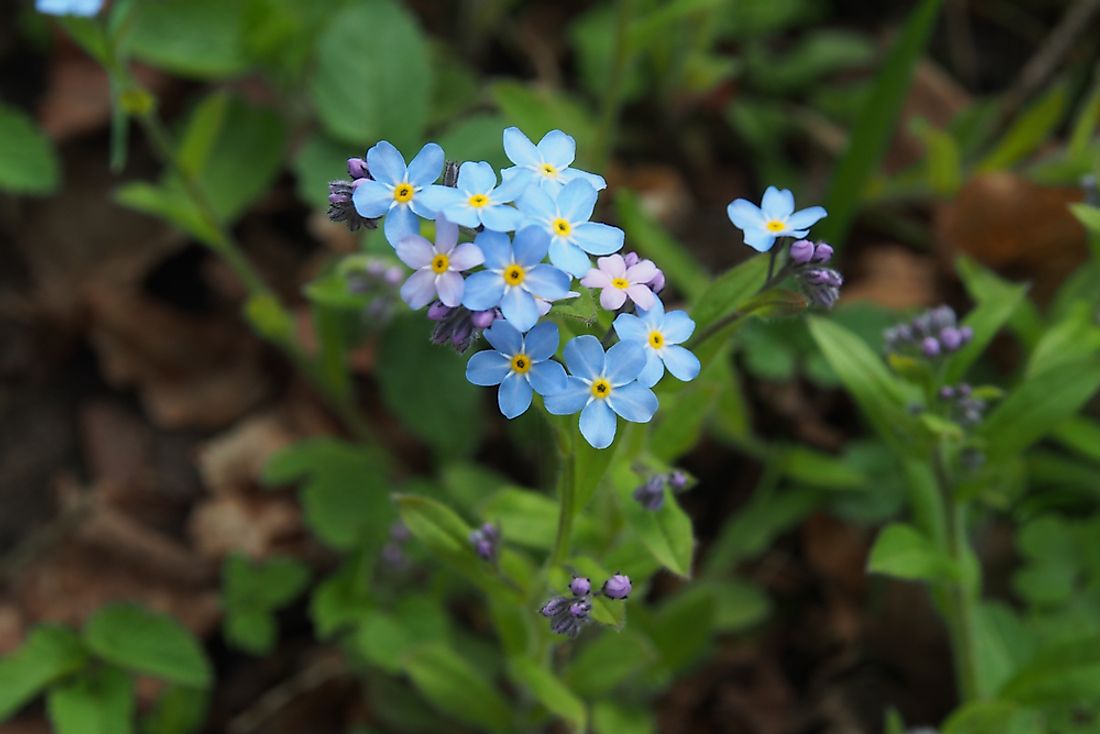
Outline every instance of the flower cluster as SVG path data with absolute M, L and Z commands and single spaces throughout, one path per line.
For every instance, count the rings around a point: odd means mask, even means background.
M 501 535 L 499 527 L 491 523 L 485 523 L 470 533 L 469 540 L 476 554 L 483 560 L 492 562 L 496 560 L 501 540 Z
M 956 386 L 944 386 L 939 391 L 939 398 L 947 407 L 952 417 L 964 425 L 973 426 L 980 422 L 987 408 L 986 401 L 975 395 L 970 385 L 966 383 L 962 383 Z
M 620 573 L 616 573 L 606 580 L 599 591 L 594 594 L 590 578 L 574 576 L 568 587 L 569 595 L 554 596 L 540 608 L 540 613 L 550 620 L 551 629 L 554 633 L 575 638 L 588 621 L 592 606 L 592 598 L 596 593 L 612 600 L 623 600 L 629 597 L 632 587 L 629 577 Z
M 973 339 L 973 330 L 968 326 L 959 326 L 955 311 L 951 307 L 944 305 L 920 314 L 909 322 L 897 325 L 884 331 L 884 339 L 888 350 L 895 353 L 909 352 L 922 354 L 926 357 L 931 358 L 948 355 L 959 350 Z
M 632 496 L 644 509 L 655 512 L 661 509 L 664 505 L 666 485 L 674 493 L 680 493 L 687 490 L 692 484 L 692 479 L 687 473 L 679 469 L 675 469 L 669 472 L 653 474 L 647 477 L 645 481 L 633 491 Z

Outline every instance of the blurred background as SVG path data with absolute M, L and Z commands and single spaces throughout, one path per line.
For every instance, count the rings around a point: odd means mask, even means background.
M 500 131 L 514 123 L 534 138 L 557 126 L 576 136 L 581 166 L 608 177 L 601 218 L 626 229 L 627 245 L 651 256 L 677 252 L 673 280 L 710 278 L 751 254 L 725 216 L 726 203 L 739 196 L 756 200 L 769 183 L 792 189 L 801 207 L 821 203 L 831 211 L 819 234 L 832 243 L 847 281 L 835 317 L 876 344 L 899 312 L 948 303 L 967 310 L 954 263 L 963 254 L 1011 280 L 1027 280 L 1041 305 L 1088 259 L 1087 234 L 1066 206 L 1096 196 L 1100 2 L 1089 0 L 959 0 L 869 3 L 846 0 L 421 1 L 417 0 L 139 0 L 130 42 L 135 77 L 153 93 L 173 135 L 207 146 L 201 183 L 257 268 L 293 311 L 304 341 L 316 343 L 305 284 L 322 282 L 337 258 L 358 251 L 389 253 L 380 231 L 352 233 L 326 216 L 328 181 L 345 177 L 345 161 L 385 137 L 410 157 L 426 139 L 440 142 L 450 159 L 504 164 Z M 362 721 L 389 732 L 406 730 L 378 713 L 382 684 L 368 691 L 338 674 L 307 682 L 270 716 L 256 714 L 257 701 L 332 653 L 313 639 L 306 601 L 293 602 L 278 614 L 279 639 L 265 656 L 248 655 L 223 640 L 220 565 L 230 554 L 294 556 L 319 569 L 333 566 L 332 553 L 312 540 L 293 494 L 261 488 L 260 473 L 267 458 L 299 438 L 342 433 L 340 424 L 284 357 L 252 332 L 240 315 L 245 291 L 236 275 L 205 245 L 139 129 L 112 129 L 110 83 L 97 63 L 27 2 L 4 2 L 0 21 L 0 653 L 13 650 L 39 621 L 81 622 L 107 601 L 134 600 L 173 615 L 205 642 L 219 676 L 204 732 L 348 731 Z M 762 592 L 731 635 L 683 642 L 691 659 L 653 704 L 660 732 L 880 732 L 887 705 L 914 723 L 938 723 L 955 705 L 950 660 L 942 627 L 920 588 L 864 574 L 873 529 L 900 510 L 905 489 L 882 445 L 872 440 L 800 322 L 778 321 L 746 328 L 737 345 L 738 383 L 714 410 L 710 428 L 683 462 L 700 483 L 682 502 L 696 524 L 700 568 L 737 572 Z M 531 486 L 543 475 L 518 432 L 491 409 L 492 396 L 462 382 L 460 358 L 426 344 L 422 319 L 367 319 L 351 362 L 365 411 L 414 474 L 453 461 L 474 461 Z M 1017 555 L 1010 526 L 993 521 L 977 539 L 993 593 L 1012 594 Z M 1018 364 L 1014 346 L 1006 340 L 980 368 L 992 381 Z M 10 734 L 50 731 L 40 705 L 0 728 Z M 409 371 L 430 361 L 446 396 L 426 392 Z M 819 453 L 845 457 L 845 471 L 820 472 Z M 658 600 L 680 583 L 662 576 L 651 594 Z M 146 706 L 160 690 L 142 679 L 138 703 Z M 469 609 L 459 608 L 460 625 L 479 625 Z M 1095 464 L 1078 483 L 1097 489 Z

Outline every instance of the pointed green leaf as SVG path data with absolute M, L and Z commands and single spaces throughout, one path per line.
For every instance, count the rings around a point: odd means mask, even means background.
M 420 692 L 439 710 L 458 721 L 481 727 L 493 732 L 502 732 L 509 728 L 511 721 L 511 708 L 492 684 L 482 673 L 442 642 L 422 645 L 403 657 L 402 666 Z
M 122 604 L 104 606 L 91 617 L 84 629 L 84 638 L 88 648 L 102 658 L 119 666 L 179 684 L 205 688 L 212 682 L 212 669 L 203 649 L 191 633 L 170 616 L 150 611 L 134 604 Z
M 584 733 L 587 720 L 587 713 L 584 703 L 558 678 L 550 671 L 540 667 L 529 659 L 520 657 L 512 659 L 509 663 L 509 671 L 513 679 L 522 686 L 551 713 L 565 721 L 573 732 Z
M 55 734 L 130 734 L 133 730 L 133 719 L 135 708 L 133 683 L 129 675 L 118 668 L 108 666 L 85 672 L 51 689 L 47 701 L 47 710 Z
M 69 628 L 59 625 L 41 625 L 32 629 L 26 640 L 19 648 L 0 659 L 0 721 L 7 719 L 38 694 L 41 690 L 55 681 L 81 668 L 85 663 L 87 656 L 76 633 Z

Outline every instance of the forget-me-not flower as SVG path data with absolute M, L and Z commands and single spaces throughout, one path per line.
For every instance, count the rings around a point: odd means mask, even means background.
M 787 236 L 799 238 L 805 237 L 811 226 L 828 214 L 821 206 L 810 207 L 796 212 L 793 194 L 788 190 L 769 186 L 764 193 L 760 208 L 746 199 L 736 199 L 727 206 L 727 213 L 732 223 L 743 231 L 745 243 L 761 253 L 770 250 L 778 237 Z
M 562 188 L 555 198 L 536 187 L 528 187 L 517 201 L 517 206 L 527 216 L 530 223 L 544 230 L 551 236 L 550 259 L 553 264 L 576 277 L 583 277 L 592 265 L 586 253 L 599 256 L 615 253 L 623 247 L 624 234 L 621 229 L 606 224 L 590 222 L 598 193 L 587 181 L 577 179 Z
M 621 314 L 614 320 L 614 328 L 621 341 L 641 344 L 645 349 L 646 363 L 637 379 L 643 386 L 652 387 L 660 380 L 666 367 L 671 374 L 681 381 L 690 381 L 700 373 L 700 362 L 692 352 L 679 345 L 691 337 L 696 323 L 683 311 L 678 310 L 666 312 L 659 298 L 654 297 L 653 307 L 636 314 Z
M 639 307 L 645 309 L 651 308 L 657 299 L 648 284 L 656 277 L 659 271 L 654 263 L 648 259 L 639 261 L 628 267 L 624 258 L 619 253 L 597 259 L 598 268 L 590 269 L 580 282 L 582 286 L 601 289 L 600 303 L 603 308 L 613 311 L 622 307 L 628 297 Z
M 650 420 L 658 408 L 658 401 L 653 391 L 638 382 L 637 377 L 646 365 L 646 355 L 642 346 L 632 341 L 621 341 L 605 352 L 598 338 L 590 335 L 581 335 L 566 344 L 563 354 L 571 375 L 565 390 L 545 397 L 547 411 L 556 415 L 570 415 L 580 411 L 580 432 L 593 447 L 600 449 L 610 446 L 614 439 L 617 425 L 616 415 L 632 422 L 644 423 Z
M 545 191 L 555 193 L 563 186 L 576 179 L 584 179 L 597 191 L 606 188 L 606 181 L 600 176 L 570 167 L 576 154 L 576 143 L 573 137 L 559 130 L 551 130 L 536 145 L 516 127 L 508 127 L 503 134 L 503 143 L 506 155 L 515 165 L 502 171 L 502 176 L 505 181 L 517 176 Z
M 483 334 L 493 349 L 479 352 L 469 359 L 466 372 L 467 380 L 475 385 L 486 386 L 500 385 L 498 393 L 498 404 L 503 416 L 512 419 L 524 413 L 530 407 L 533 391 L 544 396 L 565 390 L 567 379 L 564 368 L 550 357 L 556 352 L 559 341 L 558 326 L 551 322 L 540 322 L 524 336 L 507 321 L 497 320 Z
M 71 15 L 89 17 L 96 15 L 103 6 L 103 0 L 36 0 L 35 6 L 37 11 L 45 14 L 56 15 Z
M 472 243 L 457 244 L 459 236 L 458 226 L 439 215 L 436 219 L 436 236 L 434 245 L 418 234 L 407 235 L 397 243 L 396 254 L 407 265 L 416 270 L 401 287 L 400 296 L 413 309 L 423 308 L 437 298 L 447 307 L 456 307 L 461 304 L 464 291 L 464 279 L 461 272 L 482 264 L 484 257 L 479 247 Z
M 563 298 L 569 293 L 570 276 L 552 265 L 542 264 L 550 245 L 549 235 L 535 227 L 525 227 L 516 233 L 513 244 L 507 234 L 485 230 L 476 237 L 475 244 L 482 250 L 486 269 L 475 273 L 467 279 L 462 304 L 471 311 L 483 311 L 499 306 L 502 314 L 513 326 L 523 332 L 530 330 L 539 319 L 539 310 L 535 297 L 551 300 Z
M 385 215 L 384 230 L 387 239 L 393 247 L 405 236 L 418 233 L 419 227 L 418 216 L 427 219 L 435 217 L 436 212 L 425 199 L 426 192 L 445 187 L 433 185 L 441 174 L 444 161 L 443 149 L 435 143 L 427 143 L 407 166 L 401 153 L 389 141 L 380 141 L 366 152 L 367 166 L 372 179 L 359 179 L 351 198 L 360 217 L 377 218 Z
M 523 216 L 516 208 L 507 205 L 516 199 L 527 186 L 527 181 L 514 177 L 498 186 L 496 174 L 492 166 L 486 162 L 467 161 L 462 164 L 459 170 L 456 188 L 436 187 L 424 193 L 424 202 L 444 214 L 449 220 L 466 227 L 475 228 L 481 225 L 490 230 L 502 232 L 515 230 L 522 222 Z

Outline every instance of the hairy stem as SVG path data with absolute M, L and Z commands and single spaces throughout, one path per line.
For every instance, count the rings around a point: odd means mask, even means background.
M 575 509 L 576 490 L 575 473 L 574 439 L 559 440 L 561 451 L 561 468 L 559 480 L 559 516 L 554 545 L 548 560 L 548 567 L 553 568 L 565 562 L 569 555 Z

